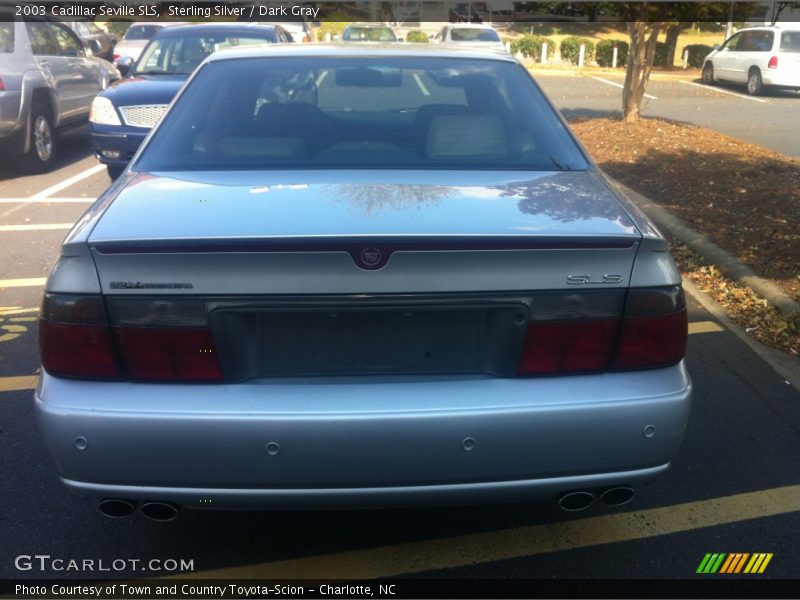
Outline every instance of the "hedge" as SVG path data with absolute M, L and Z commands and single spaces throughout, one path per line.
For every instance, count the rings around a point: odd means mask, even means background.
M 684 47 L 684 51 L 688 51 L 688 66 L 697 68 L 702 67 L 705 57 L 713 50 L 712 46 L 700 44 L 692 44 Z
M 627 62 L 627 58 L 629 50 L 629 45 L 626 41 L 606 39 L 597 43 L 596 48 L 596 59 L 599 66 L 604 67 L 611 67 L 613 62 L 613 48 L 616 46 L 618 50 L 617 67 L 625 66 Z
M 595 45 L 590 39 L 576 36 L 571 36 L 562 40 L 560 47 L 560 52 L 562 60 L 575 64 L 579 63 L 580 46 L 585 44 L 584 64 L 591 62 L 594 56 L 594 51 Z
M 513 41 L 511 47 L 511 52 L 513 56 L 519 52 L 525 57 L 534 59 L 536 61 L 541 61 L 542 43 L 548 43 L 548 56 L 552 56 L 554 50 L 556 46 L 552 40 L 543 36 L 537 35 L 527 34 Z
M 406 37 L 406 41 L 410 43 L 429 43 L 429 38 L 424 32 L 416 30 L 418 31 L 410 31 Z

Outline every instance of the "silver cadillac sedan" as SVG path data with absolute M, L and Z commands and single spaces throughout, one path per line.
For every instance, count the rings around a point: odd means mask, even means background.
M 41 380 L 35 396 L 38 419 L 65 486 L 79 495 L 99 498 L 102 512 L 119 518 L 138 508 L 151 519 L 171 520 L 179 507 L 288 509 L 448 504 L 556 498 L 568 510 L 583 509 L 598 498 L 614 506 L 631 500 L 634 486 L 664 473 L 678 450 L 687 422 L 692 388 L 684 363 L 688 318 L 679 274 L 658 231 L 601 174 L 524 68 L 510 56 L 479 50 L 404 46 L 310 45 L 221 51 L 206 59 L 120 178 L 69 232 L 47 284 L 40 321 Z

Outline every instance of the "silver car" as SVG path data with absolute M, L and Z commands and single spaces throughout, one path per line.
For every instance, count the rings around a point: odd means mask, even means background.
M 47 171 L 52 167 L 57 151 L 59 131 L 86 124 L 91 103 L 95 95 L 120 76 L 118 70 L 105 60 L 93 56 L 73 31 L 63 23 L 44 20 L 25 22 L 16 19 L 9 13 L 10 6 L 0 9 L 0 27 L 0 144 L 6 147 L 17 167 L 28 174 Z
M 216 52 L 199 67 L 121 177 L 91 208 L 68 235 L 46 288 L 39 328 L 43 371 L 36 395 L 36 413 L 65 485 L 76 494 L 102 499 L 101 510 L 111 516 L 129 515 L 137 505 L 150 518 L 171 519 L 179 507 L 281 509 L 464 503 L 557 497 L 565 509 L 583 509 L 599 496 L 612 505 L 631 500 L 634 485 L 666 472 L 685 432 L 692 389 L 684 363 L 687 316 L 680 276 L 658 231 L 604 179 L 525 69 L 509 55 L 447 47 L 342 44 L 277 46 Z

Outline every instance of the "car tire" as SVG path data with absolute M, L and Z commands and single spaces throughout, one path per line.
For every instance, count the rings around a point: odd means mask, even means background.
M 760 72 L 757 68 L 754 68 L 749 71 L 747 82 L 747 91 L 749 95 L 758 96 L 763 93 L 764 89 L 762 78 Z
M 124 167 L 115 166 L 107 165 L 107 173 L 109 177 L 112 181 L 116 179 L 121 175 L 124 170 Z
M 57 148 L 57 137 L 50 112 L 46 106 L 41 103 L 33 103 L 29 124 L 30 129 L 29 134 L 31 142 L 30 149 L 26 153 L 12 155 L 12 159 L 19 170 L 24 173 L 29 174 L 45 173 L 52 169 Z
M 711 62 L 706 62 L 702 69 L 701 78 L 702 82 L 707 85 L 712 85 L 715 83 L 713 70 L 713 66 Z

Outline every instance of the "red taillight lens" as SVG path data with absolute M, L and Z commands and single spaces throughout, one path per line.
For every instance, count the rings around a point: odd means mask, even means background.
M 776 69 L 778 66 L 778 56 L 772 56 L 769 61 L 768 64 L 768 68 L 772 69 Z
M 208 329 L 183 328 L 117 328 L 115 334 L 120 353 L 127 372 L 132 379 L 158 381 L 222 381 L 222 374 L 216 354 L 212 334 Z
M 45 294 L 39 326 L 39 349 L 43 367 L 47 372 L 58 376 L 84 378 L 117 379 L 122 377 L 115 357 L 101 297 L 97 296 L 82 296 L 62 294 Z
M 6 88 L 4 83 L 1 77 L 0 80 L 0 91 L 5 91 Z
M 602 370 L 608 365 L 618 324 L 617 320 L 602 320 L 600 321 L 566 321 L 551 323 L 533 323 L 528 328 L 525 339 L 522 358 L 519 364 L 518 373 L 522 375 L 590 371 Z
M 531 298 L 531 320 L 528 326 L 518 369 L 518 375 L 541 375 L 664 367 L 678 363 L 684 357 L 687 340 L 687 319 L 684 296 L 680 285 L 661 288 L 632 289 L 628 291 L 626 300 L 622 291 L 590 291 L 579 293 L 540 293 Z
M 685 356 L 688 334 L 688 322 L 683 289 L 679 286 L 669 288 L 630 290 L 624 318 L 614 359 L 611 366 L 611 370 L 621 370 L 662 367 L 678 363 Z
M 113 56 L 113 60 L 115 61 L 119 59 L 121 55 L 116 53 L 114 53 Z

